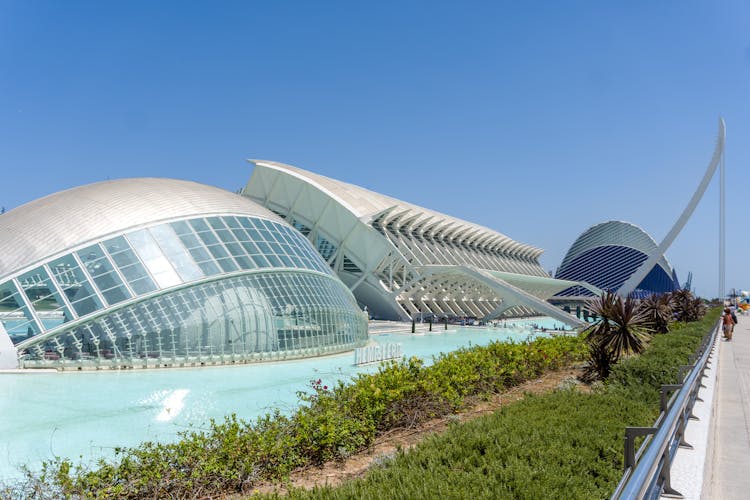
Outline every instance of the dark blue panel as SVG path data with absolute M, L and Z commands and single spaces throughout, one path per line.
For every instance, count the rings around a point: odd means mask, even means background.
M 623 284 L 647 258 L 646 254 L 632 248 L 621 246 L 609 245 L 593 248 L 583 253 L 558 270 L 555 277 L 561 279 L 580 281 L 585 281 L 604 290 L 617 291 Z M 656 265 L 643 280 L 635 292 L 637 296 L 668 292 L 675 290 L 679 287 L 675 277 L 668 274 L 660 266 Z

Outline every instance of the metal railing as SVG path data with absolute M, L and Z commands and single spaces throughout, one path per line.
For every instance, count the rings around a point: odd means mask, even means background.
M 691 412 L 696 401 L 702 401 L 698 396 L 706 370 L 720 326 L 719 323 L 706 335 L 696 353 L 690 356 L 690 365 L 681 367 L 678 378 L 682 383 L 663 385 L 660 390 L 661 412 L 653 427 L 628 427 L 625 432 L 624 455 L 624 474 L 611 498 L 612 500 L 625 499 L 655 499 L 661 496 L 680 498 L 684 497 L 672 487 L 670 480 L 670 467 L 678 448 L 693 448 L 684 438 L 685 428 L 689 420 L 698 420 Z M 644 436 L 644 441 L 636 451 L 635 440 Z

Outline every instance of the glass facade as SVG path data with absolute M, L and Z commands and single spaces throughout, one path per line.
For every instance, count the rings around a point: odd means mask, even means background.
M 126 232 L 50 260 L 0 283 L 0 319 L 27 367 L 67 361 L 83 366 L 88 363 L 135 364 L 135 359 L 170 364 L 209 358 L 220 362 L 256 358 L 263 353 L 287 353 L 303 355 L 305 350 L 345 350 L 367 342 L 366 320 L 358 310 L 354 298 L 304 237 L 289 226 L 256 217 L 226 215 L 183 219 Z

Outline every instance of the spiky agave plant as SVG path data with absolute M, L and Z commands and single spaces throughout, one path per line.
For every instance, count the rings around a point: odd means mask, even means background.
M 650 336 L 648 332 L 648 316 L 640 310 L 636 299 L 631 297 L 623 298 L 611 292 L 606 291 L 589 303 L 589 308 L 600 318 L 586 330 L 590 351 L 589 361 L 585 371 L 591 374 L 596 373 L 599 379 L 605 379 L 609 374 L 612 365 L 616 364 L 621 357 L 642 352 Z
M 693 295 L 689 289 L 680 289 L 673 292 L 673 306 L 675 319 L 678 321 L 688 321 L 692 307 Z
M 698 298 L 688 289 L 676 290 L 673 294 L 674 300 L 674 308 L 676 319 L 679 321 L 687 322 L 696 321 L 702 318 L 706 311 L 706 307 L 702 300 Z
M 581 380 L 586 383 L 590 383 L 599 380 L 604 380 L 608 377 L 615 362 L 613 354 L 606 346 L 599 342 L 588 342 L 588 360 L 583 369 Z
M 657 333 L 669 333 L 669 325 L 673 318 L 673 307 L 672 309 L 673 300 L 671 294 L 666 293 L 659 296 L 653 294 L 642 300 L 639 307 L 642 312 L 646 315 L 648 322 L 648 328 Z
M 708 308 L 702 299 L 698 297 L 693 298 L 692 311 L 694 317 L 693 321 L 697 321 L 703 318 L 706 313 Z

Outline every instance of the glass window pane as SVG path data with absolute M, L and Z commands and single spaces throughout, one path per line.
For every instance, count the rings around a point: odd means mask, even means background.
M 272 254 L 268 254 L 270 255 L 266 255 L 266 257 L 270 263 L 272 267 L 283 267 L 283 265 L 279 258 Z
M 206 223 L 201 219 L 194 219 L 189 221 L 191 225 L 205 245 L 217 244 L 218 240 Z
M 197 263 L 200 263 L 209 261 L 213 261 L 213 258 L 205 247 L 201 246 L 189 250 L 190 254 Z
M 201 262 L 197 263 L 206 276 L 212 276 L 220 273 L 221 271 L 217 264 L 212 260 L 211 261 Z
M 249 217 L 238 217 L 238 222 L 246 229 L 250 229 L 254 228 L 254 227 Z
M 264 219 L 257 219 L 264 224 L 267 229 L 271 231 L 275 231 L 275 223 L 272 222 Z
M 216 230 L 225 229 L 226 227 L 223 222 L 219 217 L 209 217 L 206 219 L 210 226 Z
M 12 281 L 8 281 L 0 285 L 0 312 L 4 313 L 7 312 L 12 312 L 18 310 L 23 306 L 23 302 L 19 295 L 19 293 Z
M 70 254 L 53 261 L 49 265 L 58 285 L 79 316 L 83 316 L 103 308 L 103 304 L 95 294 L 94 289 L 78 265 L 77 261 Z M 40 267 L 22 276 L 19 280 L 44 326 L 48 328 L 49 310 L 56 310 L 66 316 L 58 321 L 52 320 L 55 326 L 71 319 L 62 299 L 49 279 L 46 280 L 46 291 L 42 291 L 39 285 L 29 285 L 27 280 L 32 276 L 46 276 L 46 271 Z M 41 297 L 46 293 L 49 297 Z
M 169 225 L 164 224 L 148 229 L 184 283 L 199 279 L 203 277 L 203 273 L 183 246 L 177 236 Z
M 269 245 L 266 243 L 262 241 L 257 241 L 255 242 L 262 254 L 267 255 L 272 254 L 273 252 Z
M 177 221 L 170 224 L 174 230 L 176 234 L 181 235 L 192 234 L 192 230 L 186 221 Z
M 218 259 L 223 258 L 228 258 L 229 254 L 227 250 L 220 244 L 211 245 L 207 246 L 209 251 L 214 257 Z
M 238 229 L 242 227 L 237 219 L 238 218 L 228 216 L 226 216 L 222 217 L 222 219 L 227 226 L 233 229 Z
M 8 281 L 0 285 L 0 319 L 13 344 L 17 344 L 39 333 L 38 327 L 34 321 L 30 311 L 26 308 L 19 292 L 12 281 Z
M 129 251 L 131 249 L 124 237 L 120 236 L 104 241 L 103 244 L 107 252 L 112 255 L 125 251 Z
M 118 303 L 130 298 L 130 293 L 124 285 L 122 281 L 105 255 L 102 249 L 99 245 L 94 245 L 76 252 L 102 294 L 110 305 Z
M 94 290 L 94 286 L 85 275 L 71 253 L 53 261 L 49 265 L 57 283 L 79 316 L 83 316 L 96 311 L 104 307 L 100 299 L 96 294 Z
M 250 229 L 246 229 L 246 230 L 249 235 L 251 240 L 255 242 L 258 242 L 263 240 L 262 236 L 260 234 L 257 229 L 251 228 Z
M 279 255 L 286 253 L 282 250 L 282 249 L 279 243 L 273 242 L 269 243 L 273 250 L 274 254 Z
M 182 281 L 168 260 L 154 240 L 148 230 L 144 229 L 127 234 L 127 238 L 160 288 L 165 288 L 182 283 Z
M 267 260 L 263 255 L 257 254 L 255 254 L 251 256 L 253 260 L 259 268 L 271 267 L 270 263 Z
M 197 232 L 206 232 L 210 231 L 209 227 L 205 221 L 206 220 L 200 219 L 193 219 L 189 221 L 188 221 L 191 227 Z
M 238 270 L 238 268 L 236 264 L 231 260 L 227 258 L 228 259 L 217 259 L 217 261 L 221 268 L 226 272 L 233 272 Z
M 115 258 L 118 267 L 128 282 L 129 283 L 146 278 L 150 278 L 144 267 L 138 262 L 131 265 L 123 266 Z
M 270 232 L 266 229 L 260 229 L 259 231 L 261 235 L 262 239 L 268 242 L 272 242 L 275 241 Z
M 204 246 L 195 234 L 191 232 L 191 233 L 187 234 L 183 234 L 179 236 L 180 239 L 186 248 L 190 249 L 197 248 L 203 248 Z
M 282 261 L 286 267 L 295 267 L 294 264 L 291 259 L 287 256 L 282 254 L 278 256 Z
M 239 264 L 241 268 L 246 270 L 253 269 L 257 267 L 254 262 L 250 257 L 243 255 L 239 255 L 234 257 L 235 261 Z
M 246 242 L 242 242 L 242 245 L 248 255 L 253 255 L 262 253 L 260 251 L 255 244 L 249 241 L 244 241 Z
M 245 229 L 238 228 L 240 229 L 233 229 L 231 230 L 232 234 L 237 241 L 240 242 L 248 241 L 249 239 L 248 235 L 247 234 L 244 230 Z
M 103 243 L 107 251 L 135 293 L 139 295 L 151 292 L 157 289 L 152 280 L 125 238 L 121 236 L 106 241 Z
M 242 256 L 246 255 L 245 249 L 239 244 L 235 242 L 227 243 L 225 245 L 229 252 L 232 257 Z
M 51 286 L 49 277 L 43 267 L 39 267 L 20 276 L 18 280 L 24 292 L 34 308 L 36 312 L 53 310 L 59 308 L 60 304 L 55 296 L 54 290 Z

